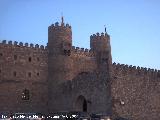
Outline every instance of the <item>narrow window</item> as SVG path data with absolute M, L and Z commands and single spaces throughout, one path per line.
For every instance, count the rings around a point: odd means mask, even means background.
M 37 61 L 39 61 L 39 57 L 37 57 Z
M 31 77 L 31 72 L 29 72 L 28 75 L 28 77 Z
M 14 60 L 17 60 L 17 55 L 14 55 Z
M 28 89 L 24 89 L 22 92 L 22 100 L 29 100 L 30 98 L 30 94 Z
M 39 76 L 39 72 L 37 72 L 37 76 Z
M 0 57 L 3 56 L 2 52 L 1 54 L 0 52 Z
M 2 73 L 2 70 L 0 68 L 0 73 Z
M 14 78 L 15 77 L 17 76 L 17 72 L 15 70 L 13 73 Z
M 28 60 L 30 63 L 32 59 L 31 58 L 30 56 L 28 59 Z

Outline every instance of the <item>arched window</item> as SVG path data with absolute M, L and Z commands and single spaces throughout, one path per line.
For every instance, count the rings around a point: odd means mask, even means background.
M 22 92 L 22 100 L 29 100 L 30 98 L 30 94 L 28 89 L 24 89 Z

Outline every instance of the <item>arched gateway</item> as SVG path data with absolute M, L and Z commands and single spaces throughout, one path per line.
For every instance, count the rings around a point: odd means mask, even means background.
M 87 102 L 84 96 L 80 95 L 76 100 L 75 105 L 75 109 L 76 111 L 87 112 Z

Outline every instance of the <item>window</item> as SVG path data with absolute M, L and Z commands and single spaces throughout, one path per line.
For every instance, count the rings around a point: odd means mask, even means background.
M 14 71 L 13 74 L 14 77 L 18 76 L 17 75 L 16 71 Z
M 31 77 L 31 72 L 29 72 L 28 75 L 28 77 Z
M 2 70 L 0 68 L 0 73 L 2 73 Z
M 39 61 L 39 57 L 37 57 L 37 61 Z
M 2 52 L 1 54 L 0 52 L 0 57 L 3 56 Z
M 70 56 L 71 55 L 71 51 L 69 50 L 64 50 L 64 55 L 66 55 Z
M 17 60 L 17 55 L 14 55 L 14 60 Z
M 29 100 L 30 98 L 30 94 L 28 89 L 24 89 L 22 92 L 22 100 Z
M 39 76 L 39 72 L 37 72 L 37 76 Z
M 29 57 L 28 60 L 30 63 L 32 61 L 31 57 Z

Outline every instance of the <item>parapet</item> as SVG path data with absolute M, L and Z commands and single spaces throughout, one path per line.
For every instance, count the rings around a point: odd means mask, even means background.
M 125 64 L 115 63 L 115 62 L 111 65 L 113 65 L 113 69 L 115 73 L 120 72 L 122 72 L 124 74 L 131 74 L 142 75 L 157 76 L 159 75 L 160 77 L 160 70 L 147 68 L 136 66 L 138 67 L 134 66 Z
M 71 29 L 71 27 L 68 23 L 66 24 L 62 23 L 64 24 L 61 23 L 61 24 L 58 22 L 57 22 L 53 24 L 48 27 L 49 31 L 51 29 L 57 29 L 62 28 Z
M 84 56 L 93 57 L 94 56 L 93 51 L 89 50 L 90 49 L 81 48 L 73 46 L 72 45 L 72 49 L 71 52 L 76 55 Z
M 110 39 L 110 36 L 106 33 L 102 33 L 104 32 L 100 33 L 97 33 L 90 36 L 90 40 L 94 40 L 97 39 L 95 40 L 100 39 Z
M 35 45 L 31 43 L 32 44 L 20 42 L 19 43 L 16 41 L 9 41 L 7 42 L 6 40 L 2 40 L 2 42 L 0 43 L 3 47 L 4 44 L 4 46 L 13 47 L 18 47 L 30 49 L 31 48 L 32 49 L 43 50 L 47 50 L 47 46 L 39 45 L 37 44 Z

